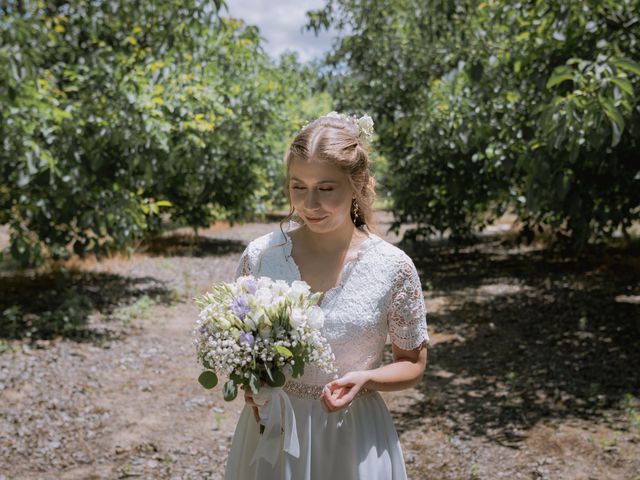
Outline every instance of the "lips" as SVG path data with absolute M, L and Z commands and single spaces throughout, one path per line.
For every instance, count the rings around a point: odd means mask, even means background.
M 312 222 L 315 223 L 321 221 L 327 217 L 310 217 L 306 216 L 305 218 L 308 222 Z

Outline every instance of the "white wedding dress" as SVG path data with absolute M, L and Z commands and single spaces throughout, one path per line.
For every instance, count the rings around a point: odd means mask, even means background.
M 304 375 L 287 383 L 284 389 L 293 407 L 299 452 L 297 457 L 283 450 L 282 441 L 279 446 L 277 458 L 274 464 L 262 458 L 251 460 L 262 438 L 250 407 L 245 405 L 236 428 L 226 468 L 225 480 L 398 480 L 407 479 L 400 443 L 387 407 L 379 393 L 374 391 L 361 392 L 347 408 L 331 413 L 326 412 L 318 399 L 322 387 L 334 378 L 315 367 L 306 366 Z M 412 260 L 403 251 L 370 232 L 366 226 L 361 226 L 368 236 L 361 245 L 357 257 L 343 267 L 341 283 L 324 294 L 320 306 L 326 315 L 323 333 L 334 351 L 339 377 L 350 371 L 378 368 L 381 364 L 387 336 L 398 347 L 409 350 L 428 340 L 425 303 L 419 278 Z M 244 275 L 265 276 L 290 282 L 301 279 L 299 270 L 291 256 L 292 243 L 288 233 L 278 230 L 251 241 L 242 255 L 235 277 Z M 290 222 L 289 229 L 297 227 L 298 223 Z

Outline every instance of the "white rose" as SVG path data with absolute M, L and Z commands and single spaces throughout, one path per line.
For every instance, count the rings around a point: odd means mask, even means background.
M 272 299 L 272 304 L 281 306 L 285 302 L 287 298 L 285 295 L 279 294 Z
M 272 281 L 269 277 L 261 276 L 257 281 L 257 285 L 258 289 L 265 288 L 270 289 L 272 285 Z
M 317 306 L 312 306 L 308 314 L 308 322 L 312 329 L 318 329 L 318 330 L 322 328 L 324 324 L 324 313 L 322 309 Z
M 306 282 L 297 280 L 293 282 L 292 283 L 290 293 L 294 295 L 301 295 L 305 296 L 309 294 L 310 292 L 310 287 Z
M 293 328 L 297 328 L 301 326 L 306 320 L 305 312 L 301 309 L 296 307 L 292 309 L 292 310 L 289 323 Z
M 273 287 L 274 294 L 278 295 L 282 295 L 286 293 L 288 291 L 289 287 L 287 283 L 283 280 L 276 280 L 276 281 Z
M 266 306 L 272 304 L 273 296 L 271 290 L 267 288 L 259 288 L 256 292 L 254 296 L 257 302 L 261 305 Z

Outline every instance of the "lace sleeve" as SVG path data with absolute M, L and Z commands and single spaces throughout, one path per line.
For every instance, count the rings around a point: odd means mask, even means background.
M 419 276 L 412 261 L 408 259 L 402 262 L 393 282 L 387 320 L 388 321 L 389 335 L 392 343 L 403 349 L 408 350 L 416 348 L 425 340 L 429 342 L 426 319 L 426 309 Z
M 234 282 L 239 276 L 251 275 L 251 271 L 249 259 L 249 247 L 247 247 L 242 254 L 238 263 L 234 277 Z

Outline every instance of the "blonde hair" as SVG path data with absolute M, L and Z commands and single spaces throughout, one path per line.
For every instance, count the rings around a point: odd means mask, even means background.
M 353 202 L 351 210 L 351 218 L 357 228 L 363 224 L 374 233 L 377 229 L 373 225 L 373 204 L 376 197 L 375 186 L 376 182 L 370 171 L 370 162 L 368 152 L 368 146 L 361 137 L 359 127 L 349 120 L 326 116 L 322 116 L 303 127 L 289 145 L 285 154 L 286 176 L 284 187 L 290 207 L 289 215 L 281 221 L 281 230 L 283 223 L 293 219 L 299 223 L 304 224 L 303 219 L 296 215 L 291 200 L 289 186 L 290 166 L 293 159 L 307 160 L 311 158 L 328 162 L 338 167 L 346 173 L 355 196 L 355 201 L 358 205 L 357 219 L 355 219 Z

